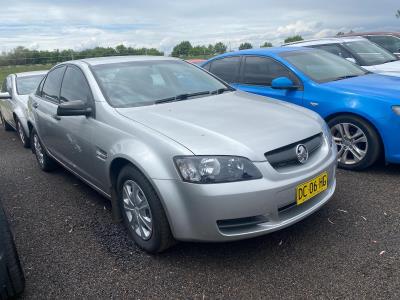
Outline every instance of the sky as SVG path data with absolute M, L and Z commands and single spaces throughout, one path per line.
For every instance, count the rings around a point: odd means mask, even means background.
M 24 46 L 33 49 L 69 49 L 80 50 L 97 46 L 115 46 L 121 44 L 134 47 L 154 47 L 167 53 L 171 52 L 173 46 L 183 40 L 189 40 L 193 45 L 212 44 L 222 40 L 230 49 L 237 49 L 241 42 L 251 42 L 255 48 L 267 41 L 279 47 L 286 37 L 299 34 L 306 38 L 325 37 L 334 35 L 340 31 L 400 31 L 400 19 L 395 18 L 395 13 L 400 6 L 395 0 L 273 0 L 233 0 L 227 1 L 213 0 L 159 1 L 151 0 L 132 1 L 118 0 L 79 0 L 36 0 L 32 1 L 18 0 L 6 1 L 0 0 L 1 5 L 0 30 L 0 51 L 8 51 L 18 46 Z

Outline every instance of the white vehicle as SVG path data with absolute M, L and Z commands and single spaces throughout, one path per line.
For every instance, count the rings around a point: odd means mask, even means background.
M 14 129 L 17 131 L 22 143 L 24 147 L 28 148 L 30 146 L 29 131 L 27 123 L 27 107 L 28 95 L 36 90 L 40 82 L 48 71 L 34 71 L 32 72 L 27 72 L 8 75 L 4 80 L 0 95 L 0 116 L 1 122 L 5 130 L 10 130 Z
M 321 49 L 342 57 L 361 66 L 370 72 L 400 77 L 400 61 L 396 56 L 385 49 L 370 41 L 362 37 L 340 37 L 336 38 L 330 38 L 316 39 L 286 44 L 283 46 L 294 46 L 298 47 L 301 46 Z

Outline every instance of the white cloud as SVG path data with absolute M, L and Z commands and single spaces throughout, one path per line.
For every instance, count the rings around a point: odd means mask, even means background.
M 111 1 L 99 0 L 95 2 L 88 0 L 77 0 L 63 1 L 45 0 L 27 1 L 19 0 L 10 5 L 3 5 L 0 23 L 0 50 L 11 49 L 19 45 L 37 49 L 73 48 L 78 49 L 97 46 L 113 46 L 122 43 L 128 46 L 143 47 L 155 47 L 167 52 L 176 44 L 183 40 L 188 40 L 195 44 L 207 44 L 222 41 L 235 49 L 243 42 L 248 41 L 257 46 L 268 40 L 279 46 L 287 36 L 299 34 L 306 38 L 331 36 L 339 31 L 358 30 L 395 30 L 400 25 L 400 21 L 393 16 L 398 5 L 391 0 L 352 0 L 336 0 L 331 2 L 310 0 L 288 0 L 284 1 L 252 0 L 245 1 L 231 0 L 228 5 L 223 0 L 183 1 L 157 1 L 153 0 L 139 1 L 117 0 Z

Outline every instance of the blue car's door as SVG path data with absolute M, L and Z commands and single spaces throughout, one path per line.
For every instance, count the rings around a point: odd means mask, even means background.
M 241 90 L 290 102 L 299 105 L 303 105 L 303 91 L 300 79 L 289 69 L 279 62 L 269 57 L 253 56 L 246 56 L 243 57 L 241 70 L 240 83 L 232 83 L 233 86 Z M 295 90 L 289 90 L 275 89 L 271 88 L 271 84 L 272 80 L 279 77 L 289 77 L 299 88 Z

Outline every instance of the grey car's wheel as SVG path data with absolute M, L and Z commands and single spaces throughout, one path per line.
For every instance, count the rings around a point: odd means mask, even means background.
M 47 172 L 55 169 L 57 165 L 55 161 L 47 154 L 45 149 L 44 148 L 36 131 L 34 129 L 31 133 L 31 143 L 33 147 L 33 151 L 37 159 L 39 166 L 42 170 Z
M 20 139 L 23 145 L 23 147 L 28 148 L 29 148 L 30 144 L 30 140 L 25 133 L 25 132 L 22 125 L 18 119 L 17 118 L 16 124 L 17 132 Z
M 128 230 L 130 236 L 139 247 L 150 253 L 160 253 L 174 244 L 174 240 L 172 236 L 167 218 L 165 212 L 158 196 L 149 182 L 135 167 L 128 165 L 122 169 L 118 177 L 117 184 L 117 190 L 119 198 L 119 203 L 125 225 Z
M 362 170 L 372 165 L 379 157 L 381 150 L 380 138 L 375 129 L 366 121 L 356 116 L 348 115 L 343 115 L 334 118 L 328 122 L 334 140 L 337 146 L 338 154 L 338 165 L 340 168 L 352 170 Z
M 0 119 L 3 127 L 5 131 L 9 131 L 13 130 L 12 126 L 7 123 L 3 117 L 1 113 L 0 114 Z

